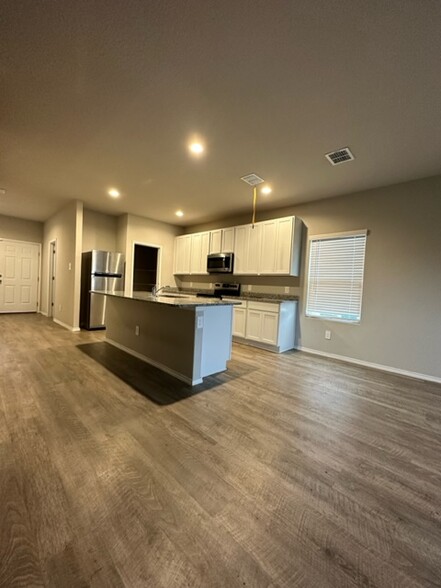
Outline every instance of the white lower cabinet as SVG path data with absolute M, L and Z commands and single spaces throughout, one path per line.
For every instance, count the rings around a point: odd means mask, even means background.
M 280 353 L 294 348 L 296 339 L 296 323 L 297 301 L 266 302 L 250 301 L 241 300 L 241 306 L 234 306 L 233 325 L 233 339 L 239 342 L 256 346 Z
M 262 312 L 261 325 L 261 341 L 268 344 L 274 345 L 278 345 L 278 325 L 279 313 L 273 312 Z
M 238 307 L 234 307 L 233 316 L 233 336 L 242 337 L 246 337 L 246 312 L 247 314 L 246 308 Z

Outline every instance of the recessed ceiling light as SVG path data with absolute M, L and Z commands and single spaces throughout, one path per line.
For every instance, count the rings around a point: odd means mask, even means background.
M 6 193 L 6 189 L 0 188 L 0 195 L 5 195 Z
M 177 210 L 179 211 L 176 211 L 175 215 L 179 217 L 183 217 L 184 216 L 184 212 L 181 210 Z
M 268 195 L 269 194 L 272 192 L 272 188 L 269 186 L 263 186 L 261 190 L 262 194 Z
M 108 190 L 108 195 L 114 198 L 116 198 L 120 196 L 120 192 L 116 189 L 114 188 L 112 188 Z
M 204 145 L 200 142 L 191 142 L 188 147 L 190 151 L 193 155 L 201 155 L 204 151 Z

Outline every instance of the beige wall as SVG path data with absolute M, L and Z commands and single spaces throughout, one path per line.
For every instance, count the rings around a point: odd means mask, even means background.
M 87 209 L 83 210 L 83 234 L 82 251 L 88 251 L 95 250 L 113 251 L 117 250 L 116 244 L 117 232 L 117 217 L 108 215 Z
M 8 216 L 0 215 L 0 238 L 13 240 L 24 241 L 39 243 L 43 243 L 43 230 L 44 226 L 43 223 Z
M 125 215 L 118 219 L 117 243 L 120 248 L 125 242 L 126 264 L 126 292 L 130 293 L 132 288 L 133 256 L 134 243 L 139 243 L 153 246 L 157 246 L 161 248 L 160 266 L 160 275 L 159 282 L 163 285 L 175 285 L 175 280 L 173 274 L 174 239 L 177 235 L 182 233 L 182 229 L 178 227 L 157 221 L 133 215 Z
M 302 277 L 298 278 L 241 278 L 255 291 L 283 292 L 286 285 L 301 297 L 300 306 L 299 344 L 305 348 L 441 378 L 441 176 L 425 179 L 341 197 L 314 202 L 273 211 L 264 211 L 257 215 L 260 220 L 295 214 L 304 220 L 308 235 L 368 229 L 362 315 L 361 324 L 355 325 L 304 317 L 306 247 L 304 247 Z M 192 227 L 187 233 L 249 222 L 249 215 Z M 326 329 L 331 329 L 332 337 L 329 341 L 323 337 Z
M 83 206 L 81 202 L 76 201 L 70 203 L 44 223 L 43 259 L 42 266 L 42 283 L 41 312 L 48 313 L 49 254 L 51 241 L 56 240 L 56 269 L 54 318 L 73 330 L 79 327 L 80 282 L 81 266 L 82 237 L 83 221 Z

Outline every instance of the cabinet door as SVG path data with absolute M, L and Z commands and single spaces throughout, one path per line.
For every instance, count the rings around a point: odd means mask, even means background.
M 245 308 L 235 307 L 233 311 L 233 335 L 245 338 L 246 336 L 246 318 L 247 312 Z
M 273 274 L 275 270 L 276 247 L 278 220 L 272 220 L 270 221 L 266 221 L 261 224 L 261 237 L 262 241 L 261 250 L 261 255 L 259 267 L 259 273 L 264 274 Z
M 207 264 L 207 257 L 209 248 L 210 236 L 210 232 L 205 232 L 203 233 L 196 233 L 191 235 L 190 267 L 190 273 L 198 275 L 207 274 L 206 268 Z
M 201 267 L 202 243 L 202 234 L 199 233 L 191 235 L 191 242 L 190 265 L 190 274 L 199 274 L 201 270 L 200 265 Z
M 203 232 L 201 238 L 201 253 L 200 270 L 200 274 L 208 275 L 207 268 L 207 257 L 209 252 L 210 238 L 210 232 Z
M 262 312 L 254 310 L 248 310 L 246 320 L 246 338 L 257 341 L 261 341 Z
M 247 255 L 249 238 L 248 225 L 236 227 L 235 245 L 234 254 L 235 254 L 234 261 L 234 274 L 242 274 L 246 273 L 247 259 Z
M 277 237 L 275 241 L 276 245 L 275 250 L 275 254 L 274 273 L 278 274 L 289 275 L 291 272 L 291 263 L 293 242 L 292 237 L 293 225 L 293 221 L 292 217 L 277 219 Z
M 262 228 L 260 224 L 255 224 L 254 229 L 250 224 L 248 227 L 248 231 L 249 235 L 248 242 L 247 261 L 245 273 L 255 275 L 259 274 L 259 269 L 261 253 L 261 228 Z
M 235 231 L 234 227 L 230 227 L 232 228 L 222 229 L 222 247 L 221 251 L 224 252 L 234 252 L 235 238 Z
M 278 343 L 278 313 L 262 312 L 261 325 L 261 341 L 268 344 L 277 345 Z
M 191 235 L 185 235 L 175 238 L 175 255 L 174 274 L 190 274 L 190 259 Z
M 210 234 L 210 243 L 209 252 L 212 253 L 218 253 L 222 252 L 222 229 L 218 229 L 220 230 L 211 231 Z

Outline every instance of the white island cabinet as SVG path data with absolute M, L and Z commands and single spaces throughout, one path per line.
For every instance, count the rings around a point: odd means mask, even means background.
M 121 292 L 101 292 L 97 291 L 93 293 L 106 296 L 106 340 L 111 344 L 191 385 L 200 384 L 204 377 L 224 371 L 231 356 L 232 338 L 232 307 L 237 301 L 228 302 L 215 299 L 204 299 L 188 296 L 166 294 L 154 298 L 151 294 L 135 293 L 131 296 L 126 296 Z

